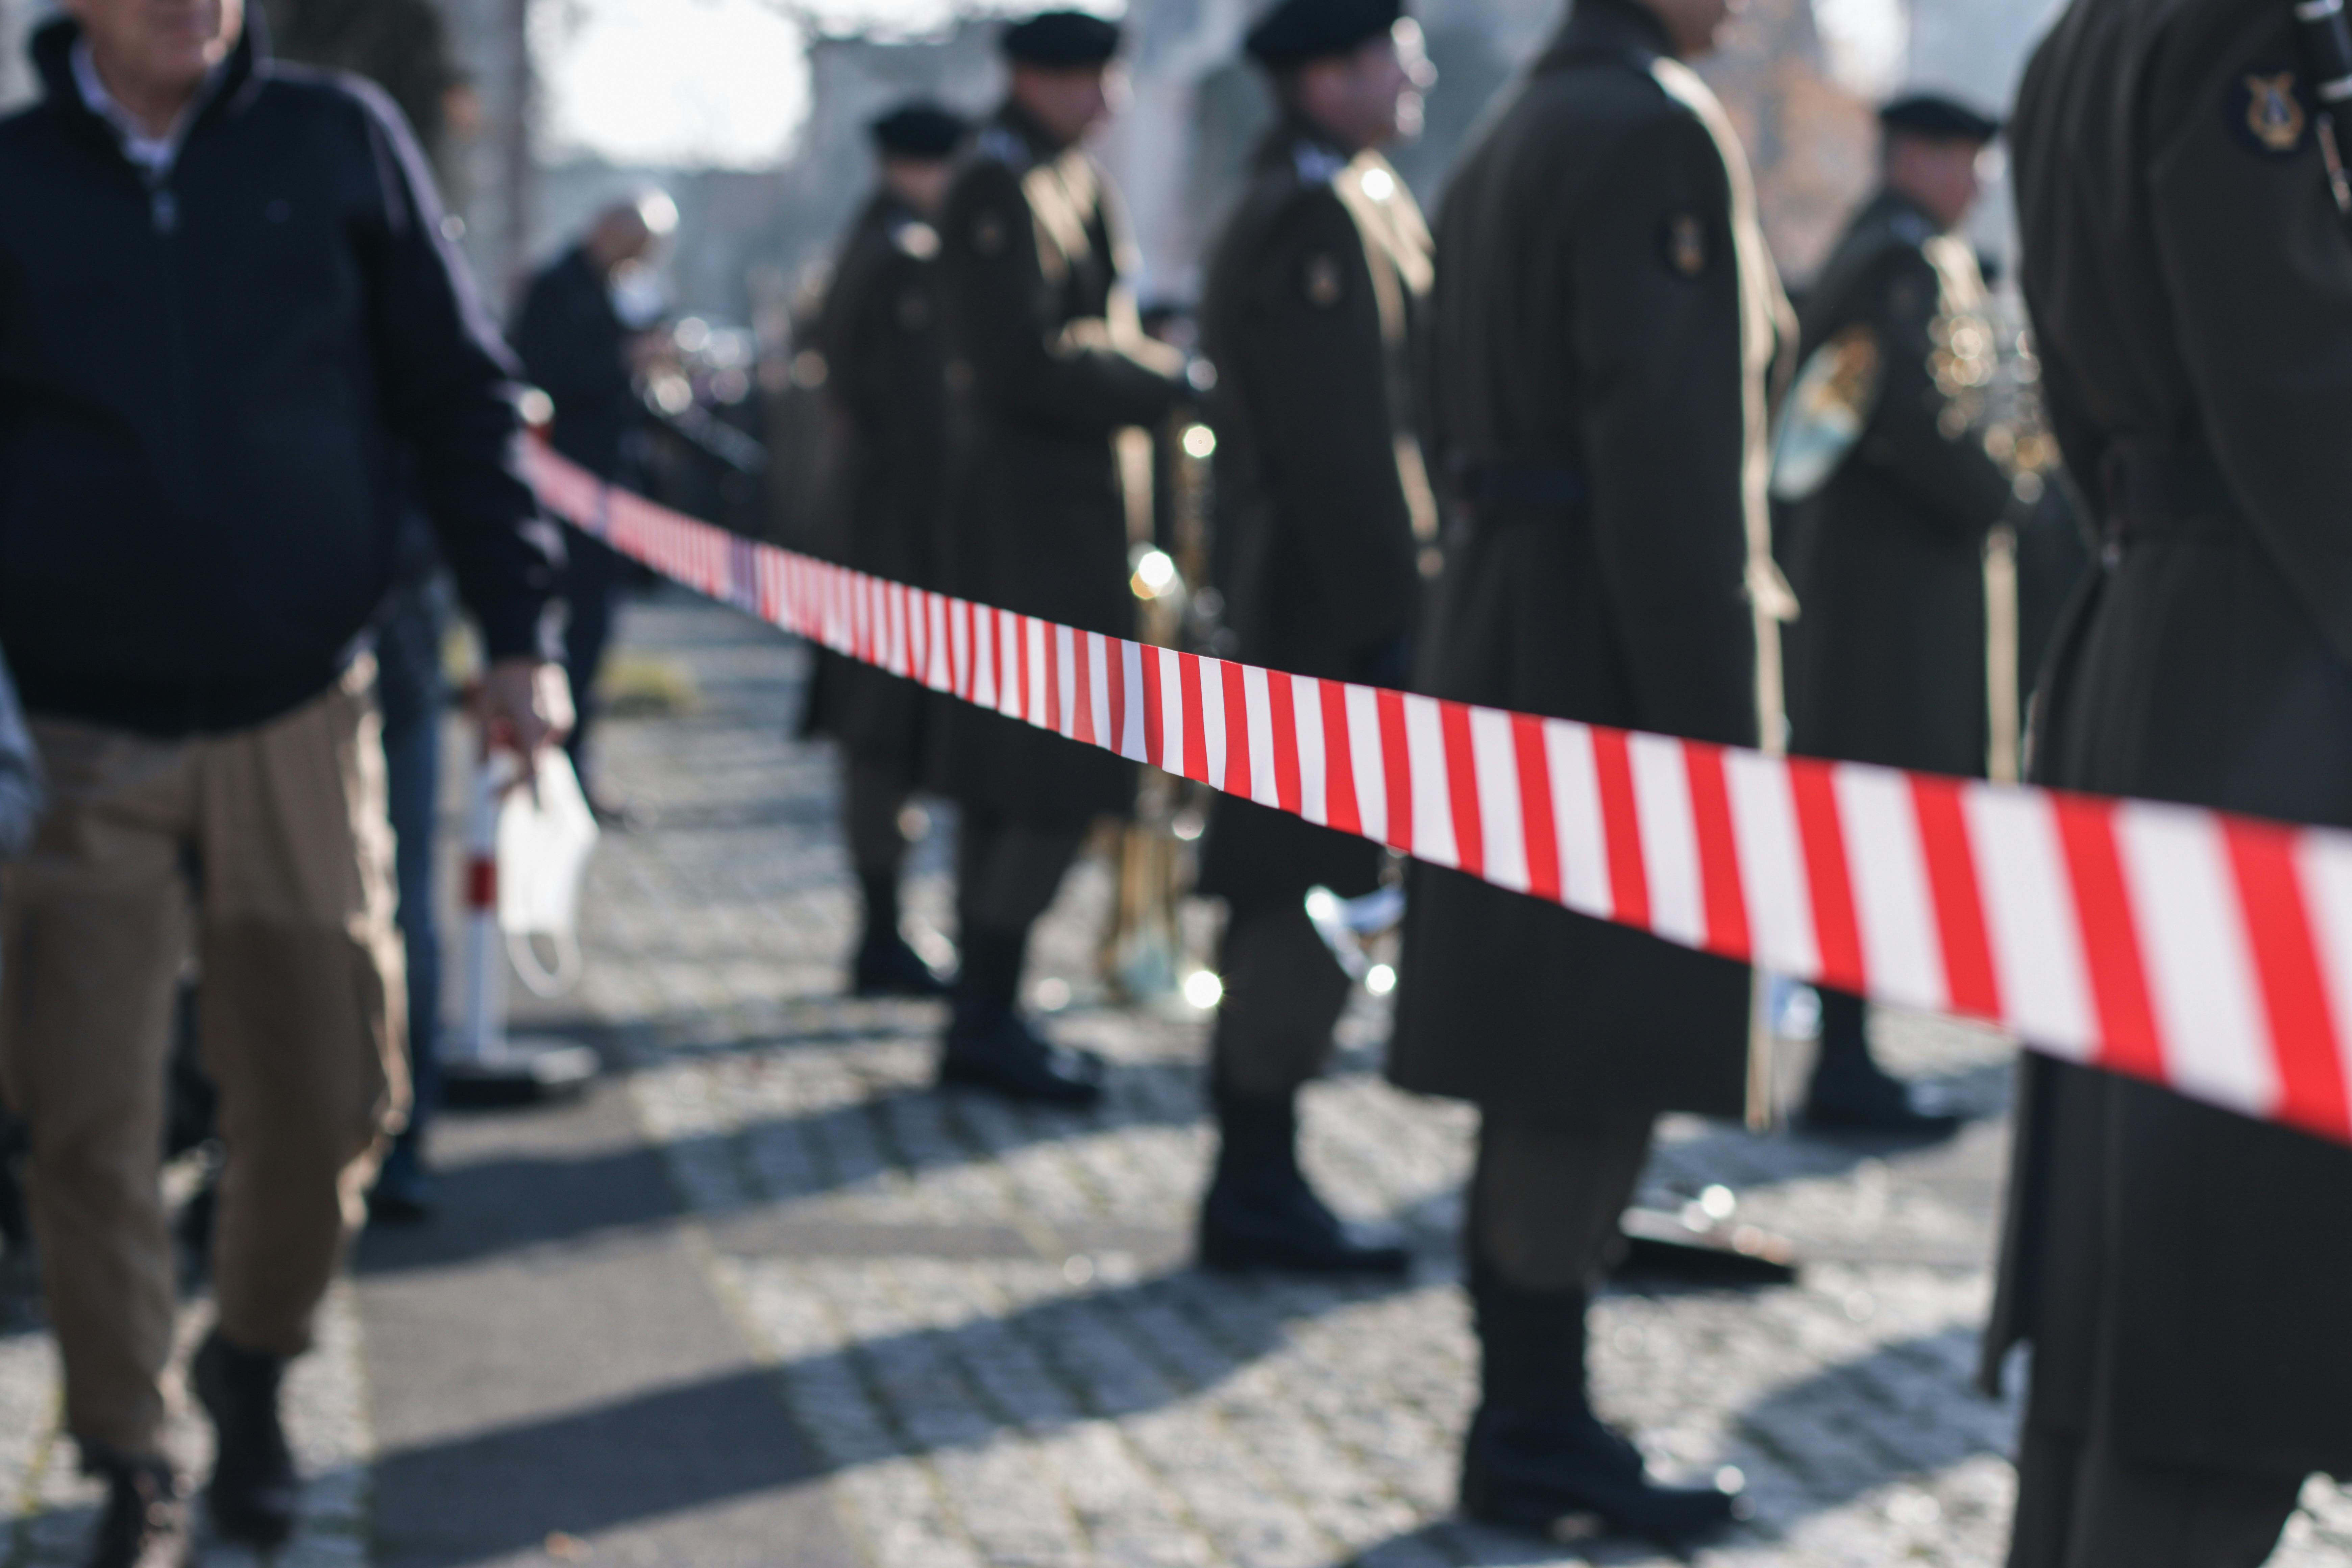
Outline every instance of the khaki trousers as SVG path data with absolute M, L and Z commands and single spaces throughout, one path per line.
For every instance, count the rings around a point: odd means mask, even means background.
M 171 1018 L 176 984 L 192 952 L 200 963 L 198 1035 L 216 1087 L 225 1150 L 212 1262 L 221 1334 L 240 1348 L 289 1357 L 307 1349 L 311 1317 L 358 1223 L 382 1141 L 405 1110 L 402 973 L 373 662 L 362 659 L 337 687 L 283 718 L 249 731 L 167 742 L 74 722 L 35 721 L 31 727 L 50 774 L 51 805 L 30 853 L 0 883 L 0 1089 L 30 1131 L 28 1205 L 67 1384 L 68 1426 L 86 1450 L 136 1459 L 157 1452 L 176 1296 L 173 1249 L 159 1179 Z

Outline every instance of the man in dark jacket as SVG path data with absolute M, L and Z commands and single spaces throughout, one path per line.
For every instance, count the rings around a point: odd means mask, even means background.
M 631 344 L 635 334 L 614 306 L 611 289 L 617 274 L 639 262 L 677 226 L 677 209 L 667 195 L 650 192 L 637 199 L 614 204 L 598 215 L 581 241 L 542 269 L 529 284 L 511 337 L 527 375 L 555 405 L 550 443 L 556 451 L 613 484 L 642 489 L 647 416 L 636 389 Z M 566 563 L 561 590 L 567 614 L 564 639 L 566 673 L 578 706 L 578 720 L 567 742 L 572 762 L 599 815 L 611 819 L 618 807 L 594 788 L 587 742 L 594 710 L 593 693 L 628 563 L 605 543 L 567 525 L 563 532 Z
M 2026 296 L 2042 359 L 2053 426 L 2105 545 L 2101 566 L 2060 637 L 2038 712 L 2037 773 L 2047 784 L 2218 807 L 2289 821 L 2352 826 L 2352 235 L 2331 191 L 2315 91 L 2290 7 L 2249 0 L 2075 0 L 2030 64 L 2013 122 Z M 2337 1239 L 2352 1201 L 2352 1149 L 2189 1101 L 2166 1089 L 2041 1058 L 2028 1060 L 1996 1316 L 1985 1346 L 1989 1373 L 2020 1339 L 2034 1344 L 2011 1563 L 2019 1568 L 2254 1564 L 2269 1555 L 2310 1471 L 2352 1477 L 2352 1340 L 2343 1331 L 2352 1257 Z
M 933 267 L 940 247 L 935 224 L 966 125 L 961 118 L 929 102 L 911 102 L 876 120 L 870 127 L 881 164 L 881 185 L 863 208 L 843 243 L 813 337 L 823 361 L 826 447 L 821 489 L 820 548 L 835 562 L 895 582 L 933 587 L 931 556 L 946 463 L 947 399 Z M 807 727 L 835 736 L 842 747 L 844 823 L 864 903 L 864 930 L 852 963 L 852 990 L 861 995 L 940 994 L 945 989 L 899 932 L 898 881 L 906 844 L 898 820 L 921 772 L 929 697 L 915 682 L 820 649 Z
M 1787 308 L 1759 231 L 1745 158 L 1718 103 L 1680 58 L 1706 51 L 1729 11 L 1723 0 L 1577 0 L 1565 26 L 1454 174 L 1438 223 L 1424 434 L 1453 504 L 1445 556 L 1415 684 L 1440 698 L 1727 743 L 1756 743 L 1770 574 L 1764 489 L 1765 386 Z M 1582 1352 L 1586 1306 L 1662 1111 L 1735 1116 L 1743 1107 L 1750 1000 L 1748 970 L 1419 862 L 1412 867 L 1390 1074 L 1402 1088 L 1471 1100 L 1483 1115 L 1467 1221 L 1470 1287 L 1484 1359 L 1482 1404 L 1465 1444 L 1461 1505 L 1475 1517 L 1540 1531 L 1568 1514 L 1597 1514 L 1612 1528 L 1680 1541 L 1731 1518 L 1734 1500 L 1715 1489 L 1664 1488 L 1590 1407 Z
M 0 926 L 8 991 L 0 1013 L 0 1089 L 29 1127 L 32 1216 L 66 1378 L 66 1425 L 111 1491 L 90 1562 L 156 1568 L 185 1558 L 187 1511 L 160 1436 L 177 1284 L 157 1167 L 173 990 L 193 938 L 202 959 L 201 1032 L 226 1148 L 212 1271 L 219 1309 L 191 1379 L 218 1433 L 210 1513 L 223 1535 L 269 1545 L 293 1528 L 299 1489 L 276 1406 L 286 1362 L 303 1350 L 384 1135 L 402 1113 L 400 962 L 371 663 L 356 642 L 389 584 L 399 508 L 423 502 L 490 654 L 483 697 L 493 740 L 533 754 L 569 721 L 560 671 L 541 653 L 553 548 L 519 468 L 509 368 L 448 246 L 433 185 L 395 110 L 365 84 L 271 65 L 236 0 L 172 7 L 134 0 L 78 0 L 33 43 L 47 97 L 0 125 L 0 626 L 49 775 L 53 803 L 26 857 L 9 869 Z
M 1955 233 L 1976 204 L 1979 156 L 1999 124 L 1946 98 L 1913 94 L 1883 109 L 1883 189 L 1855 217 L 1807 297 L 1801 317 L 1804 367 L 1780 432 L 1774 495 L 1794 506 L 1785 552 L 1801 614 L 1787 635 L 1791 749 L 1804 754 L 1966 776 L 1985 773 L 1989 744 L 1985 543 L 2012 503 L 2011 480 L 1989 452 L 1987 393 L 1996 353 L 1975 254 Z M 1861 997 L 1822 987 L 1821 1044 L 1804 1114 L 1817 1127 L 1917 1135 L 1949 1133 L 1958 1118 L 1916 1103 L 1909 1087 L 1881 1070 L 1869 1055 Z
M 939 278 L 953 442 L 939 565 L 944 592 L 1101 634 L 1132 637 L 1136 605 L 1129 585 L 1129 510 L 1115 443 L 1121 429 L 1156 425 L 1188 395 L 1180 355 L 1143 336 L 1121 279 L 1123 235 L 1106 175 L 1084 151 L 1085 137 L 1109 113 L 1106 79 L 1120 38 L 1117 25 L 1077 12 L 1047 12 L 1009 27 L 1002 37 L 1012 77 L 1009 95 L 961 163 L 943 208 Z M 940 1078 L 1025 1099 L 1084 1104 L 1099 1095 L 1099 1062 L 1037 1037 L 1015 1005 L 1030 928 L 1048 905 L 1095 817 L 1131 812 L 1137 784 L 1133 763 L 980 707 L 957 703 L 945 711 L 932 769 L 940 788 L 963 805 L 958 878 L 961 963 Z
M 1418 123 L 1421 58 L 1410 23 L 1400 47 L 1398 0 L 1284 0 L 1247 37 L 1247 53 L 1270 74 L 1284 116 L 1258 150 L 1253 181 L 1212 257 L 1202 316 L 1207 353 L 1221 373 L 1215 395 L 1223 590 L 1239 658 L 1291 673 L 1401 686 L 1421 592 L 1419 552 L 1434 549 L 1436 519 L 1412 415 L 1411 333 L 1431 279 L 1428 233 L 1411 193 L 1377 150 Z M 1321 1070 L 1349 984 L 1304 912 L 1304 896 L 1318 883 L 1350 897 L 1378 887 L 1383 853 L 1378 845 L 1223 794 L 1214 804 L 1199 889 L 1231 905 L 1220 961 L 1225 989 L 1213 1042 L 1210 1088 L 1221 1133 L 1219 1162 L 1201 1215 L 1201 1257 L 1213 1266 L 1398 1272 L 1409 1260 L 1400 1245 L 1342 1225 L 1306 1183 L 1295 1161 L 1297 1090 Z

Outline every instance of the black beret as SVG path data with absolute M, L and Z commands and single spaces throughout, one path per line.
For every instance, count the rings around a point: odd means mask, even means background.
M 951 155 L 969 128 L 966 120 L 933 101 L 918 100 L 902 103 L 869 123 L 869 130 L 877 146 L 884 154 L 918 159 L 943 160 Z
M 1931 93 L 1915 93 L 1894 99 L 1880 109 L 1879 117 L 1883 129 L 1930 140 L 1963 141 L 1985 143 L 1997 140 L 2002 130 L 2002 123 L 1953 100 Z
M 1388 34 L 1402 14 L 1402 0 L 1281 0 L 1250 29 L 1244 46 L 1248 56 L 1265 67 L 1279 68 L 1348 52 L 1370 40 Z
M 1002 53 L 1012 61 L 1052 68 L 1074 68 L 1107 64 L 1117 53 L 1123 37 L 1118 24 L 1084 12 L 1061 10 L 1041 13 L 1007 26 L 1001 37 Z

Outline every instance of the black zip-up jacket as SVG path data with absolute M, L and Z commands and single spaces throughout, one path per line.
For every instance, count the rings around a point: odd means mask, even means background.
M 549 441 L 555 450 L 609 481 L 626 482 L 632 477 L 624 471 L 630 433 L 646 423 L 645 408 L 635 391 L 627 355 L 628 331 L 614 307 L 608 285 L 591 265 L 583 247 L 574 247 L 534 277 L 511 329 L 511 343 L 531 382 L 549 395 L 556 406 Z
M 520 469 L 511 365 L 445 235 L 439 201 L 413 139 L 386 98 L 366 82 L 268 61 L 255 8 L 167 174 L 153 179 L 122 154 L 111 127 L 86 106 L 72 71 L 75 24 L 49 24 L 32 43 L 47 97 L 0 124 L 0 637 L 31 712 L 165 736 L 246 728 L 291 710 L 334 681 L 394 577 L 398 512 L 411 495 L 430 516 L 492 658 L 541 653 L 555 542 Z

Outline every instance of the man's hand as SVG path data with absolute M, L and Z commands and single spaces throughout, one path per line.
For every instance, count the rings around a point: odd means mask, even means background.
M 477 719 L 483 726 L 488 748 L 513 750 L 523 761 L 526 779 L 534 773 L 537 757 L 544 748 L 560 742 L 574 726 L 574 710 L 564 669 L 551 662 L 520 656 L 493 662 L 481 679 L 477 694 Z

